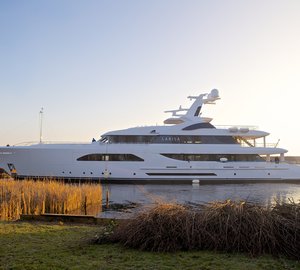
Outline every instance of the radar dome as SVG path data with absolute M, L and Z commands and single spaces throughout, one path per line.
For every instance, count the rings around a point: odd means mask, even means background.
M 217 89 L 213 89 L 210 94 L 211 97 L 214 98 L 218 98 L 219 96 L 219 91 Z

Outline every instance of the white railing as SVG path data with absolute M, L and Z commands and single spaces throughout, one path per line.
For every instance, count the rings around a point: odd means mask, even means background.
M 30 142 L 22 142 L 12 145 L 13 146 L 28 146 L 36 144 L 39 144 L 41 142 L 37 141 L 32 141 Z
M 251 141 L 250 144 L 252 145 L 249 145 L 245 142 L 240 142 L 240 145 L 244 147 L 263 147 L 272 148 L 276 148 L 278 144 L 276 143 L 265 143 L 267 144 L 261 143 L 257 143 L 254 145 Z
M 23 142 L 12 145 L 13 146 L 29 146 L 39 144 L 43 145 L 44 144 L 48 144 L 46 145 L 51 144 L 89 144 L 92 142 L 86 142 L 88 141 L 83 142 L 73 141 L 41 141 L 43 142 L 36 141 L 33 141 L 29 142 Z
M 255 147 L 264 147 L 275 148 L 279 145 L 276 143 L 265 143 L 267 144 L 261 143 L 257 143 L 256 142 Z
M 248 128 L 250 130 L 257 130 L 258 128 L 258 126 L 246 125 L 213 125 L 216 127 L 222 129 L 236 128 L 239 129 L 246 129 Z

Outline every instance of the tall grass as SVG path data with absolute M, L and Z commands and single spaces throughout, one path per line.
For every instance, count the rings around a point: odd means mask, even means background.
M 36 215 L 45 213 L 64 214 L 96 214 L 100 212 L 102 207 L 102 190 L 100 185 L 86 184 L 68 184 L 51 180 L 36 181 L 30 180 L 24 180 L 20 181 L 0 179 L 0 220 L 15 220 L 19 218 L 21 214 L 36 214 Z
M 244 252 L 254 255 L 268 254 L 277 255 L 282 255 L 299 260 L 300 258 L 300 204 L 292 201 L 288 203 L 276 203 L 276 205 L 268 208 L 253 204 L 244 202 L 236 202 L 228 200 L 223 202 L 215 202 L 200 206 L 197 208 L 191 208 L 178 204 L 159 204 L 151 209 L 141 213 L 131 220 L 124 220 L 113 232 L 108 240 L 120 242 L 129 247 L 137 248 L 142 250 L 159 251 L 197 250 L 217 250 L 229 252 Z

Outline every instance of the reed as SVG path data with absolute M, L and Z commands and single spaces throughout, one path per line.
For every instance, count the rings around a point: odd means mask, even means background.
M 137 248 L 142 250 L 157 251 L 199 250 L 216 250 L 228 252 L 244 252 L 254 255 L 270 254 L 275 255 L 284 255 L 291 258 L 300 260 L 300 205 L 291 201 L 290 203 L 276 203 L 276 205 L 271 207 L 265 207 L 245 202 L 235 202 L 229 200 L 222 202 L 215 202 L 192 208 L 177 204 L 158 204 L 153 208 L 137 215 L 134 219 L 125 221 L 117 227 L 109 237 L 112 242 L 120 242 L 129 247 Z
M 0 179 L 10 179 L 11 177 L 11 176 L 7 174 L 4 170 L 0 168 Z
M 64 214 L 98 214 L 102 208 L 102 190 L 100 185 L 88 184 L 69 184 L 52 180 L 45 179 L 41 181 L 25 180 L 12 180 L 0 179 L 0 220 L 15 220 L 19 218 L 20 214 L 34 214 L 36 215 L 45 213 Z

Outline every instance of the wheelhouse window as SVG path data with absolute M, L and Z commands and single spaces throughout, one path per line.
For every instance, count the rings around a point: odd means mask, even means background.
M 143 159 L 135 155 L 131 154 L 103 154 L 95 153 L 93 154 L 89 154 L 78 158 L 77 161 L 144 161 Z
M 101 143 L 108 143 L 108 137 L 104 136 L 106 137 L 102 137 L 100 140 Z
M 185 161 L 220 161 L 221 158 L 225 158 L 229 161 L 234 162 L 245 162 L 249 161 L 253 162 L 258 161 L 265 161 L 263 158 L 258 155 L 254 154 L 160 154 L 168 158 Z

